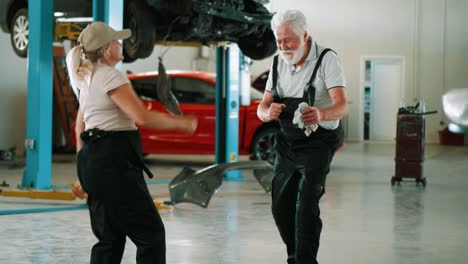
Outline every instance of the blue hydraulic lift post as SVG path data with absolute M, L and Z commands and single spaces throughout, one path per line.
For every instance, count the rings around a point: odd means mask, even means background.
M 227 58 L 228 76 L 226 83 L 226 117 L 226 138 L 225 136 L 226 144 L 226 162 L 234 162 L 238 161 L 239 143 L 239 109 L 240 87 L 240 51 L 237 44 L 230 43 L 229 48 L 229 54 Z M 244 180 L 239 170 L 236 171 L 230 171 L 224 176 L 228 180 Z
M 109 13 L 109 0 L 93 0 L 93 20 L 96 21 L 100 21 L 106 23 L 108 23 Z
M 226 58 L 228 55 L 227 47 L 223 46 L 218 46 L 216 50 L 216 103 L 215 107 L 216 111 L 216 126 L 215 149 L 215 163 L 217 164 L 225 162 L 225 155 L 226 151 L 225 136 L 226 127 L 225 120 L 225 107 L 226 97 L 225 90 L 226 82 L 225 84 L 226 76 Z
M 116 30 L 121 30 L 123 27 L 123 0 L 116 0 L 112 1 L 108 0 L 93 0 L 93 21 L 100 21 L 108 24 Z M 115 68 L 121 69 L 123 63 L 119 63 Z
M 27 115 L 27 122 L 25 146 L 26 148 L 26 165 L 22 181 L 22 188 L 47 189 L 51 188 L 52 134 L 52 107 L 53 103 L 52 60 L 53 48 L 52 44 L 53 34 L 53 0 L 30 0 L 28 9 L 29 27 L 28 70 Z
M 107 21 L 110 26 L 116 30 L 122 30 L 123 28 L 123 24 L 124 4 L 124 0 L 113 0 L 111 3 L 110 0 L 105 0 L 110 2 L 107 5 L 108 9 L 107 16 Z M 116 66 L 117 69 L 121 70 L 122 68 L 122 62 L 119 62 Z M 121 44 L 122 44 L 122 40 L 119 40 Z
M 226 46 L 217 47 L 216 80 L 216 129 L 215 164 L 230 162 L 234 162 L 238 160 L 239 102 L 239 58 L 233 59 L 234 63 L 230 64 L 230 51 L 238 47 Z M 224 176 L 228 180 L 239 180 L 243 179 L 239 171 L 230 171 Z M 239 52 L 233 52 L 235 56 L 239 57 Z M 231 72 L 233 74 L 231 83 Z M 232 67 L 238 67 L 233 70 Z

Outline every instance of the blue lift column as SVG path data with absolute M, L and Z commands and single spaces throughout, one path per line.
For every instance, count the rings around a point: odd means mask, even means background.
M 121 30 L 123 27 L 123 0 L 116 0 L 112 1 L 108 0 L 93 0 L 93 21 L 100 21 L 108 24 L 116 30 Z M 120 69 L 123 63 L 119 63 L 116 68 Z
M 53 48 L 52 44 L 53 36 L 53 0 L 30 0 L 28 9 L 29 27 L 28 73 L 27 112 L 27 122 L 25 146 L 26 148 L 26 165 L 23 177 L 22 184 L 22 188 L 47 189 L 51 189 L 52 136 L 52 107 L 53 103 L 52 60 Z
M 216 158 L 215 163 L 226 163 L 238 161 L 239 123 L 239 57 L 240 59 L 238 46 L 234 44 L 227 46 L 221 46 L 217 48 L 216 79 L 216 149 L 215 147 Z M 229 180 L 242 180 L 243 178 L 240 171 L 230 171 L 224 177 Z
M 109 0 L 93 0 L 93 20 L 96 21 L 100 21 L 106 23 L 108 23 L 109 13 Z

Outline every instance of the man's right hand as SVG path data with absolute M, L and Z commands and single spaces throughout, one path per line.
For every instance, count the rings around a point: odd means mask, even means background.
M 279 117 L 282 111 L 286 106 L 285 104 L 273 103 L 271 103 L 271 104 L 268 111 L 268 115 L 269 119 L 273 121 L 274 120 L 279 120 Z

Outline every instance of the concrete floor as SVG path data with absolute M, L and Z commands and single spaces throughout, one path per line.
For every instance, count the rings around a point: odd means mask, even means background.
M 468 147 L 426 145 L 424 172 L 427 182 L 427 187 L 416 186 L 415 182 L 404 182 L 397 186 L 391 187 L 390 180 L 394 173 L 395 144 L 382 143 L 352 143 L 336 155 L 327 183 L 327 192 L 321 201 L 322 217 L 324 225 L 319 256 L 320 263 L 438 264 L 442 263 L 461 264 L 468 263 Z M 167 264 L 267 264 L 285 263 L 286 253 L 270 213 L 270 195 L 265 193 L 249 171 L 243 171 L 246 181 L 226 181 L 215 195 L 206 209 L 190 204 L 178 204 L 173 211 L 160 211 L 167 230 Z M 96 241 L 90 229 L 87 209 L 58 212 L 0 215 L 0 263 L 88 263 L 91 245 Z M 158 179 L 172 179 L 180 170 L 181 166 L 188 166 L 197 169 L 210 165 L 213 156 L 175 156 L 151 155 L 148 160 Z M 84 204 L 82 200 L 63 202 L 4 197 L 0 197 L 0 211 L 37 208 L 74 207 Z M 62 186 L 73 181 L 75 173 L 74 157 L 56 156 L 53 165 L 53 185 Z M 21 183 L 22 169 L 9 169 L 5 166 L 0 166 L 0 182 L 5 181 L 13 186 Z M 160 200 L 169 200 L 169 193 L 166 184 L 149 184 L 150 191 Z M 129 240 L 122 263 L 135 263 L 135 246 Z

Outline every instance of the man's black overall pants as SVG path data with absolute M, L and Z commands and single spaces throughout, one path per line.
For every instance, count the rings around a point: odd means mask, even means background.
M 275 144 L 276 156 L 274 174 L 272 185 L 272 212 L 281 236 L 287 247 L 288 257 L 288 263 L 305 264 L 311 264 L 318 263 L 316 259 L 317 255 L 322 224 L 320 217 L 319 201 L 324 192 L 326 177 L 329 171 L 331 162 L 336 149 L 341 143 L 341 126 L 334 130 L 326 130 L 320 127 L 307 138 L 301 129 L 293 128 L 297 133 L 285 127 L 287 123 L 291 124 L 294 111 L 302 100 L 301 98 L 283 98 L 282 103 L 286 104 L 287 108 L 283 110 L 281 117 L 282 130 L 276 137 Z
M 150 195 L 143 174 L 143 168 L 147 171 L 142 161 L 141 150 L 141 139 L 138 131 L 105 131 L 93 129 L 85 131 L 80 135 L 85 144 L 78 154 L 77 164 L 79 180 L 83 188 L 88 194 L 88 202 L 92 231 L 99 241 L 93 246 L 91 256 L 91 263 L 102 264 L 121 262 L 127 236 L 134 242 L 137 248 L 137 264 L 152 263 L 165 264 L 165 231 L 163 223 Z
M 307 137 L 302 129 L 297 128 L 292 122 L 295 111 L 301 102 L 306 102 L 310 105 L 314 105 L 315 97 L 315 88 L 311 85 L 301 98 L 280 98 L 276 89 L 276 80 L 272 88 L 272 94 L 275 102 L 286 104 L 280 116 L 281 132 L 276 136 L 275 143 L 276 156 L 272 186 L 272 212 L 281 236 L 287 248 L 288 256 L 288 263 L 303 264 L 316 264 L 322 223 L 320 216 L 319 201 L 325 191 L 325 182 L 335 150 L 342 144 L 343 132 L 341 125 L 333 130 L 328 130 L 319 126 L 317 130 Z M 321 63 L 318 63 L 309 83 L 312 84 L 318 67 Z

